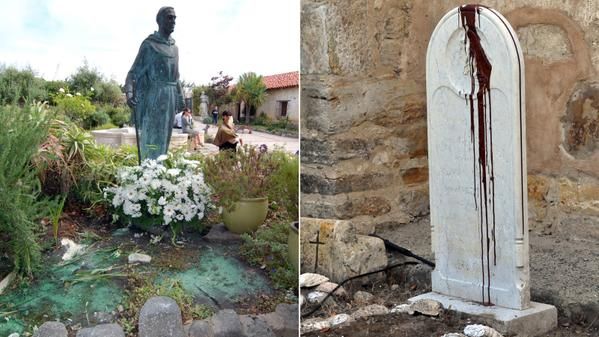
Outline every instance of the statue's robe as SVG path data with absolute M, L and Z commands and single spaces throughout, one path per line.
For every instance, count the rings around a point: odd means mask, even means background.
M 172 131 L 175 113 L 184 107 L 183 91 L 179 80 L 178 57 L 178 49 L 173 38 L 165 39 L 157 31 L 142 42 L 137 56 L 128 74 L 126 81 L 126 87 L 133 88 L 134 96 L 138 102 L 133 110 L 133 118 L 137 131 L 140 161 L 148 158 L 155 159 L 161 155 L 167 153 Z

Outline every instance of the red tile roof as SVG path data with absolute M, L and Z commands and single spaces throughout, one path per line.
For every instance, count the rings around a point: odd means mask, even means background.
M 268 89 L 277 89 L 290 87 L 299 86 L 299 71 L 294 71 L 296 72 L 291 72 L 267 76 L 263 76 L 263 81 L 267 88 Z

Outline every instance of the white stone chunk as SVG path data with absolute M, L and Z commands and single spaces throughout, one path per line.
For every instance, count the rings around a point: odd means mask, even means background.
M 315 291 L 310 293 L 307 296 L 307 301 L 310 303 L 318 303 L 324 300 L 324 299 L 328 294 L 323 292 Z
M 133 253 L 128 256 L 128 261 L 130 264 L 137 263 L 150 263 L 152 258 L 148 255 L 139 253 Z
M 464 328 L 464 334 L 469 337 L 504 337 L 501 334 L 492 328 L 487 326 L 475 324 L 473 325 L 469 325 Z
M 316 286 L 328 281 L 330 279 L 326 277 L 325 276 L 313 273 L 304 273 L 299 276 L 299 282 L 300 288 L 307 288 Z

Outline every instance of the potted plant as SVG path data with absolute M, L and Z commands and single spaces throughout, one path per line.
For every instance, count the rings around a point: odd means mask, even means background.
M 217 204 L 222 207 L 222 220 L 229 231 L 240 234 L 255 231 L 265 220 L 268 209 L 268 195 L 272 184 L 271 175 L 276 169 L 277 163 L 269 153 L 261 151 L 255 147 L 246 145 L 238 152 L 224 151 L 214 156 L 206 158 L 204 165 L 204 170 L 207 182 L 213 190 Z
M 128 225 L 134 225 L 150 232 L 154 229 L 170 228 L 173 243 L 184 225 L 192 225 L 199 228 L 206 212 L 211 206 L 210 199 L 211 191 L 204 181 L 204 177 L 199 162 L 185 159 L 182 155 L 174 155 L 170 154 L 161 156 L 157 160 L 147 159 L 138 166 L 123 167 L 118 173 L 116 186 L 104 189 L 104 196 L 115 211 L 115 216 Z

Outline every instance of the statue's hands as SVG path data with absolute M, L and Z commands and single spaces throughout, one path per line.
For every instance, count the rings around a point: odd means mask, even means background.
M 132 108 L 134 108 L 135 107 L 137 103 L 137 100 L 134 96 L 132 92 L 128 92 L 126 95 L 127 99 L 127 105 Z

